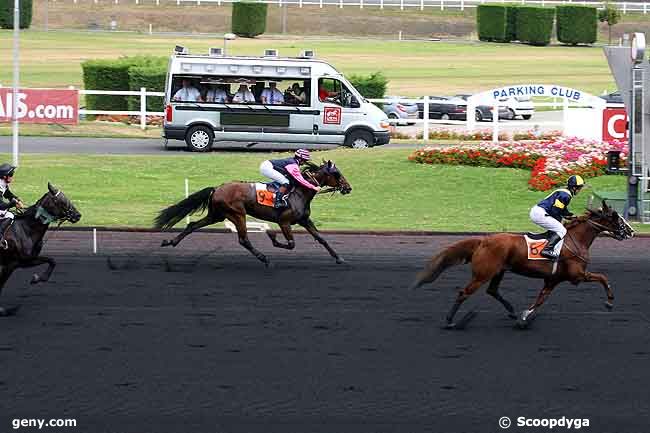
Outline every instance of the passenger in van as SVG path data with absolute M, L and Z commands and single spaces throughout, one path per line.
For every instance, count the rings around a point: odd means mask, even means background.
M 248 88 L 247 84 L 241 84 L 239 89 L 233 97 L 232 102 L 235 103 L 256 103 L 255 98 L 252 93 Z
M 270 81 L 269 83 L 269 87 L 264 89 L 261 95 L 261 103 L 267 105 L 271 105 L 284 104 L 284 95 L 277 88 L 277 83 Z
M 331 92 L 327 90 L 324 86 L 322 81 L 319 81 L 319 87 L 318 91 L 319 99 L 322 102 L 326 102 L 327 100 L 331 100 L 334 98 L 338 97 L 338 92 Z
M 221 103 L 226 103 L 228 97 L 225 91 L 221 87 L 217 86 L 215 87 L 213 86 L 207 91 L 205 100 L 206 102 Z
M 287 98 L 286 98 L 289 103 L 297 105 L 303 105 L 306 101 L 306 94 L 301 88 L 299 83 L 295 83 L 287 90 L 286 94 Z
M 276 208 L 286 207 L 288 205 L 286 199 L 291 183 L 290 178 L 305 186 L 318 192 L 321 188 L 304 179 L 300 170 L 299 166 L 310 160 L 310 151 L 303 149 L 298 149 L 295 153 L 293 157 L 284 159 L 268 160 L 261 163 L 260 168 L 261 174 L 271 179 L 280 185 L 276 194 L 274 206 Z
M 182 86 L 174 95 L 172 99 L 173 101 L 188 102 L 203 102 L 200 92 L 197 88 L 193 86 L 190 79 L 184 78 L 182 81 Z

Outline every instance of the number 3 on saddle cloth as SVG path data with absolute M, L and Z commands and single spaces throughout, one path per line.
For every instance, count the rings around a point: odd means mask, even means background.
M 547 258 L 542 256 L 541 253 L 544 248 L 548 242 L 547 238 L 550 232 L 548 232 L 537 234 L 529 233 L 524 236 L 527 246 L 527 252 L 529 260 L 551 260 Z M 554 250 L 558 255 L 561 251 L 563 244 L 564 239 L 561 239 L 556 245 Z M 554 260 L 553 273 L 555 273 L 557 266 L 557 260 Z
M 261 205 L 270 207 L 274 207 L 276 191 L 277 191 L 280 185 L 276 182 L 270 183 L 255 183 L 254 185 L 257 203 Z

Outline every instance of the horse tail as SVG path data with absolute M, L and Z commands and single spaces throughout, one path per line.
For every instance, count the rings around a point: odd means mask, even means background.
M 460 241 L 453 244 L 432 258 L 427 264 L 424 270 L 419 273 L 411 286 L 412 290 L 421 286 L 421 285 L 435 281 L 444 271 L 450 267 L 470 262 L 473 254 L 481 242 L 481 238 L 473 238 Z
M 202 212 L 208 207 L 214 188 L 212 187 L 207 187 L 194 193 L 193 194 L 177 203 L 162 210 L 154 220 L 154 228 L 165 230 L 171 228 L 188 215 L 198 212 Z

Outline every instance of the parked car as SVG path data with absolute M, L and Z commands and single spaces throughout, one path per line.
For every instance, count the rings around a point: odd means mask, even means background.
M 411 125 L 415 124 L 415 120 L 418 119 L 418 107 L 416 103 L 397 102 L 401 99 L 407 99 L 409 98 L 398 96 L 387 96 L 386 99 L 394 100 L 384 104 L 383 109 L 384 113 L 386 113 L 391 121 L 397 120 L 397 125 L 402 125 L 407 124 Z
M 605 100 L 607 104 L 624 104 L 624 102 L 622 96 L 619 91 L 616 91 L 609 94 L 599 96 Z
M 454 120 L 466 120 L 466 113 L 467 105 L 465 101 L 459 98 L 449 98 L 441 96 L 429 96 L 429 119 Z M 418 117 L 423 120 L 424 117 L 424 103 L 417 103 L 418 111 Z
M 525 120 L 531 119 L 534 112 L 534 105 L 530 97 L 531 96 L 519 96 L 515 97 L 508 97 L 499 99 L 499 103 L 504 103 L 510 114 L 508 119 L 514 119 L 518 116 L 520 116 Z
M 476 121 L 492 121 L 492 116 L 493 106 L 485 105 L 478 105 L 475 109 L 475 117 Z M 500 119 L 511 119 L 512 115 L 508 108 L 504 106 L 499 106 L 498 117 Z M 465 100 L 466 102 L 471 95 L 467 94 L 460 94 L 453 97 L 458 98 Z

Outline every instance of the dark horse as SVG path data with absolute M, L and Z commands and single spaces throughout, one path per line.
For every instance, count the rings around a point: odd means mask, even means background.
M 418 274 L 411 288 L 416 288 L 426 283 L 433 282 L 443 271 L 452 266 L 465 263 L 472 263 L 472 279 L 468 285 L 460 291 L 454 304 L 446 317 L 447 327 L 452 329 L 455 325 L 453 319 L 462 303 L 485 283 L 490 282 L 487 292 L 502 304 L 513 319 L 517 317 L 511 304 L 500 295 L 498 288 L 506 270 L 529 277 L 544 279 L 544 285 L 535 302 L 520 315 L 518 326 L 525 327 L 533 318 L 535 313 L 556 286 L 563 281 L 568 281 L 576 285 L 582 282 L 599 282 L 606 291 L 607 301 L 605 305 L 609 309 L 613 308 L 613 293 L 605 274 L 586 272 L 589 261 L 589 249 L 597 236 L 602 232 L 618 240 L 623 240 L 633 236 L 634 231 L 626 221 L 603 201 L 601 210 L 588 210 L 585 215 L 576 218 L 566 225 L 568 231 L 566 235 L 555 273 L 553 262 L 548 260 L 528 260 L 527 243 L 522 235 L 504 233 L 459 241 L 432 258 L 424 270 Z
M 172 240 L 163 241 L 162 246 L 176 246 L 188 235 L 197 229 L 229 219 L 236 226 L 240 244 L 266 265 L 270 263 L 266 256 L 253 247 L 247 236 L 246 219 L 247 214 L 262 220 L 277 223 L 287 241 L 286 245 L 277 240 L 275 233 L 267 233 L 275 247 L 292 250 L 295 246 L 291 225 L 298 224 L 305 228 L 315 239 L 325 247 L 338 263 L 343 263 L 343 259 L 337 254 L 321 236 L 310 218 L 310 204 L 317 192 L 301 185 L 296 185 L 288 200 L 288 207 L 279 209 L 258 204 L 254 183 L 232 182 L 216 187 L 208 187 L 193 194 L 176 204 L 161 211 L 155 220 L 155 227 L 159 229 L 169 229 L 190 214 L 208 209 L 208 214 L 200 220 L 191 223 L 177 236 Z M 313 183 L 322 187 L 331 187 L 330 191 L 339 191 L 343 194 L 349 194 L 352 188 L 338 169 L 330 160 L 319 166 L 309 163 L 302 174 Z
M 44 274 L 34 274 L 30 283 L 34 284 L 48 281 L 56 265 L 54 259 L 40 255 L 43 244 L 43 238 L 51 223 L 68 221 L 75 223 L 80 220 L 81 215 L 70 201 L 63 193 L 48 183 L 48 192 L 41 197 L 34 205 L 28 208 L 21 214 L 17 215 L 14 222 L 7 231 L 6 238 L 8 245 L 6 250 L 0 250 L 0 293 L 8 279 L 16 268 L 28 268 L 47 263 L 48 267 Z M 18 307 L 8 308 L 0 307 L 0 317 L 15 313 Z

